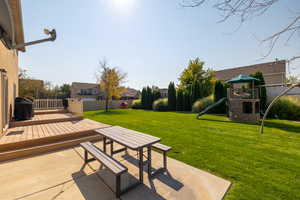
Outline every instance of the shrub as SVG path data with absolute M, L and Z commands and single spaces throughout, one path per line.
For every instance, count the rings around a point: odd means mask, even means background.
M 300 120 L 300 105 L 299 101 L 296 100 L 291 97 L 282 97 L 274 104 L 269 112 L 269 117 L 276 117 L 276 115 L 279 119 L 296 120 Z
M 132 103 L 132 108 L 135 109 L 142 109 L 143 108 L 141 99 L 136 99 L 138 100 L 134 100 Z
M 153 106 L 153 110 L 158 111 L 168 111 L 168 99 L 166 98 L 161 98 L 159 99 L 155 101 L 154 100 Z
M 196 113 L 200 112 L 208 106 L 214 103 L 213 101 L 213 97 L 212 95 L 207 97 L 206 97 L 196 101 L 193 105 L 192 108 L 192 112 L 196 112 Z

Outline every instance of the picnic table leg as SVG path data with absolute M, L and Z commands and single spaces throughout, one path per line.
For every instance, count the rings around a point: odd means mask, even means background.
M 148 164 L 148 176 L 151 176 L 152 160 L 151 153 L 151 146 L 150 146 L 148 147 L 147 148 L 147 152 L 148 156 L 147 154 Z
M 139 151 L 139 179 L 141 184 L 143 184 L 143 165 L 144 167 L 143 158 L 143 148 L 140 148 Z
M 106 154 L 106 138 L 107 137 L 103 136 L 103 150 Z
M 87 150 L 84 150 L 84 162 L 86 165 L 88 158 L 88 154 Z
M 110 148 L 111 156 L 113 156 L 113 151 L 114 153 L 113 148 L 113 141 L 111 141 Z

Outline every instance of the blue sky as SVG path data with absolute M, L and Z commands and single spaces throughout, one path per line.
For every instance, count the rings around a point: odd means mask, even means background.
M 260 40 L 272 34 L 288 23 L 294 15 L 294 11 L 300 10 L 300 0 L 281 1 L 265 14 L 248 21 L 237 30 L 238 20 L 234 18 L 224 23 L 216 23 L 221 17 L 219 12 L 208 3 L 201 7 L 193 8 L 184 8 L 180 6 L 180 0 L 90 0 L 86 1 L 82 0 L 27 0 L 22 2 L 23 10 L 23 19 L 26 42 L 46 37 L 43 33 L 44 28 L 56 28 L 58 36 L 56 41 L 28 47 L 26 53 L 20 53 L 20 67 L 27 70 L 30 76 L 39 79 L 50 81 L 54 84 L 77 82 L 96 82 L 94 74 L 98 67 L 99 60 L 106 59 L 110 66 L 115 66 L 128 74 L 125 85 L 139 89 L 147 85 L 155 85 L 161 87 L 167 87 L 170 81 L 178 82 L 178 77 L 187 64 L 189 59 L 198 57 L 205 62 L 205 66 L 216 70 L 276 60 L 274 58 L 287 59 L 300 54 L 300 48 L 299 37 L 295 37 L 287 45 L 284 40 L 280 40 L 270 55 L 263 59 L 262 55 L 269 49 L 265 46 L 260 44 Z M 300 70 L 292 70 L 293 74 L 298 74 Z

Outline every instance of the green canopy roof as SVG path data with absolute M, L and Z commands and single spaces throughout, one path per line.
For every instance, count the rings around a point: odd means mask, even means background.
M 254 81 L 258 81 L 260 80 L 246 75 L 240 75 L 238 76 L 233 78 L 227 81 L 227 83 L 238 83 L 249 82 Z

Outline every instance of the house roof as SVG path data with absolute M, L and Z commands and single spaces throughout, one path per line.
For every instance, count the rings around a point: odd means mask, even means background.
M 124 89 L 121 96 L 124 97 L 136 97 L 139 93 L 139 91 L 132 88 L 124 88 Z
M 241 74 L 248 75 L 252 74 L 258 71 L 262 72 L 264 76 L 274 76 L 276 75 L 285 77 L 286 69 L 286 61 L 284 60 L 276 60 L 278 61 L 263 63 L 240 67 L 230 68 L 222 70 L 216 71 L 215 74 L 217 78 L 218 79 L 222 81 L 226 81 Z M 273 83 L 272 80 L 271 83 Z
M 0 0 L 0 25 L 3 32 L 3 40 L 2 40 L 7 47 L 11 49 L 14 44 L 20 44 L 24 43 L 24 35 L 22 17 L 22 13 L 21 4 L 20 0 Z M 21 47 L 17 49 L 24 52 L 25 51 L 25 47 Z

